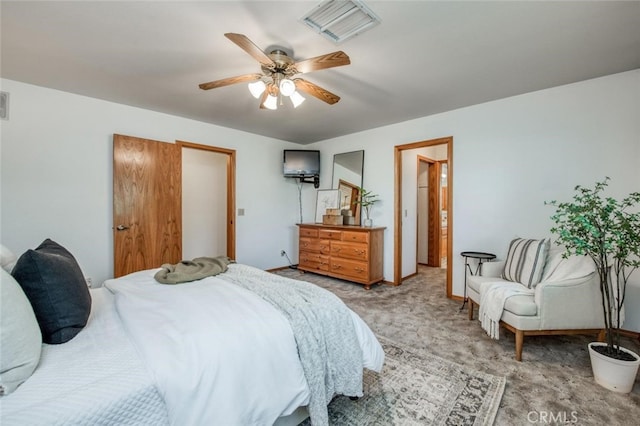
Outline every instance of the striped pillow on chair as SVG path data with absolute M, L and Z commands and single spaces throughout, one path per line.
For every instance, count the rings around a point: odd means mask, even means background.
M 511 241 L 505 263 L 502 278 L 506 280 L 520 283 L 528 288 L 532 288 L 540 282 L 550 246 L 550 239 L 537 240 L 533 239 L 522 239 L 518 238 Z

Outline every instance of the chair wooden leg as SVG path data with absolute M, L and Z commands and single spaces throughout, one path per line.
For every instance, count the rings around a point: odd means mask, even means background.
M 474 302 L 470 299 L 468 299 L 468 318 L 469 320 L 473 320 Z
M 524 332 L 521 330 L 515 330 L 515 357 L 517 361 L 521 361 L 522 359 L 522 355 L 524 336 Z

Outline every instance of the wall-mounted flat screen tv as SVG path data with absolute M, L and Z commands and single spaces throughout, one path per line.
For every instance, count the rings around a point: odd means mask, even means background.
M 310 177 L 319 175 L 320 171 L 320 150 L 283 150 L 283 172 L 285 177 Z

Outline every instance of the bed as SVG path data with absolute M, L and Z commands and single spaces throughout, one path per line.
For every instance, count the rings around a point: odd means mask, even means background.
M 158 269 L 137 272 L 121 278 L 106 281 L 102 287 L 90 290 L 91 311 L 85 326 L 70 340 L 61 344 L 43 344 L 39 362 L 30 377 L 9 394 L 0 398 L 0 423 L 4 425 L 105 424 L 254 425 L 297 424 L 308 412 L 314 425 L 327 423 L 326 406 L 334 394 L 362 396 L 362 369 L 381 370 L 385 358 L 381 346 L 367 325 L 331 293 L 312 284 L 275 275 L 246 265 L 230 264 L 225 273 L 178 285 L 159 284 L 154 277 Z

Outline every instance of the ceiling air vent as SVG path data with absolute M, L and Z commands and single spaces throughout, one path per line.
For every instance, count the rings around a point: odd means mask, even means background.
M 340 43 L 380 23 L 380 19 L 363 3 L 358 0 L 329 0 L 320 4 L 300 19 L 317 32 L 336 43 Z

